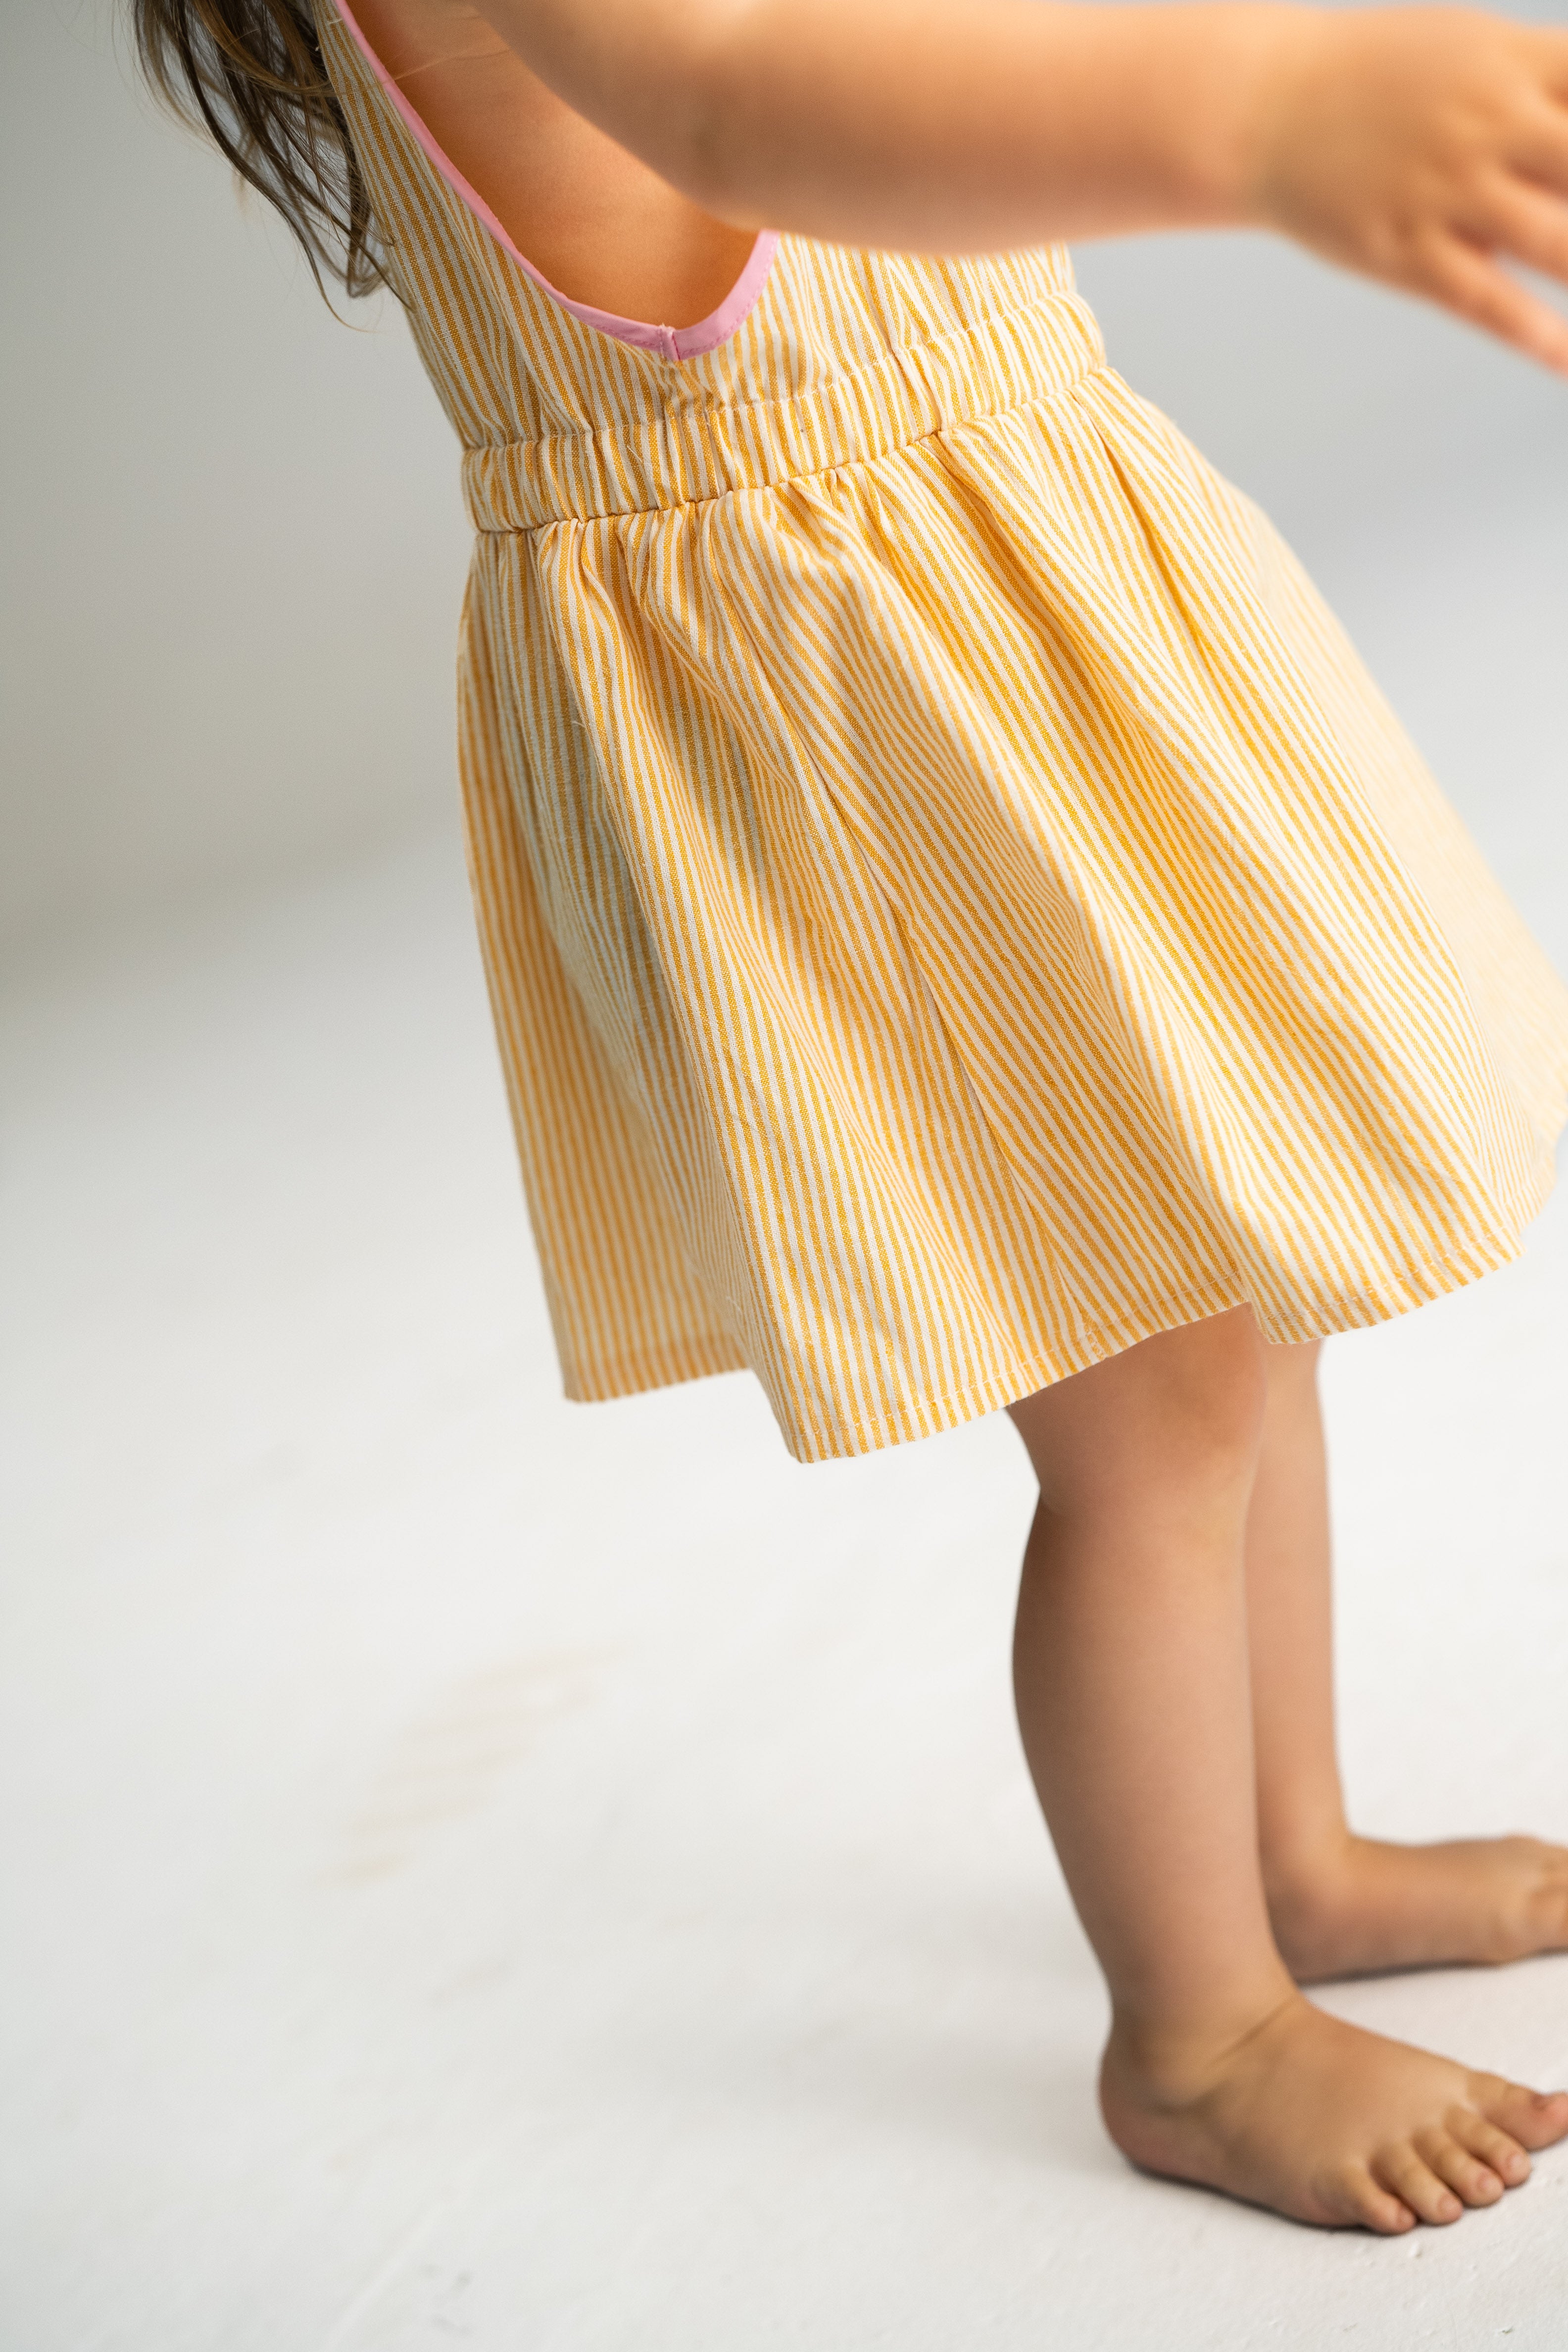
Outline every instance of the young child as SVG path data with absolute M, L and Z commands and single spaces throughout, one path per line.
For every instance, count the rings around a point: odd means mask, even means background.
M 132 0 L 148 67 L 356 291 L 385 275 L 459 436 L 477 542 L 462 645 L 460 749 L 476 898 L 527 1185 L 569 1393 L 595 1399 L 750 1365 L 802 1461 L 900 1442 L 1006 1405 L 1040 1478 L 1016 1626 L 1017 1709 L 1039 1798 L 1113 2001 L 1102 2108 L 1130 2158 L 1313 2221 L 1396 2232 L 1498 2200 L 1568 2127 L 1568 2094 L 1541 2095 L 1334 2021 L 1298 1990 L 1316 1977 L 1568 1948 L 1568 1852 L 1525 1838 L 1405 1849 L 1350 1832 L 1334 1761 L 1325 1468 L 1313 1376 L 1321 1337 L 1402 1312 L 1505 1263 L 1547 1192 L 1568 1088 L 1568 999 L 1264 518 L 1110 371 L 1059 240 L 1177 224 L 1262 224 L 1461 313 L 1568 373 L 1568 325 L 1509 271 L 1513 259 L 1568 280 L 1568 37 L 1452 8 L 1337 13 L 1252 4 L 1110 9 L 982 0 Z

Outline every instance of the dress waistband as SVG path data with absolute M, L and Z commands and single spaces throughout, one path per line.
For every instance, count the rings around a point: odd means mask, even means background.
M 1076 294 L 1065 291 L 1025 309 L 1000 313 L 915 345 L 892 347 L 870 362 L 782 400 L 742 400 L 616 423 L 594 431 L 468 449 L 463 459 L 464 493 L 474 528 L 481 533 L 527 532 L 566 519 L 588 520 L 673 508 L 863 462 L 959 423 L 989 415 L 1058 392 L 1106 362 L 1094 315 Z

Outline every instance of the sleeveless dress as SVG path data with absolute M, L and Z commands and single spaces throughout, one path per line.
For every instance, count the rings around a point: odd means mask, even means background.
M 458 437 L 476 547 L 461 634 L 458 733 L 470 874 L 528 1198 L 567 1394 L 587 1401 L 750 1366 L 797 1459 L 816 1461 L 923 1435 L 996 1408 L 1157 1332 L 1249 1302 L 1270 1339 L 1295 1342 L 1393 1317 L 1510 1260 L 1548 1191 L 1568 1093 L 1568 998 L 1289 551 L 1262 516 L 1110 371 L 1063 248 L 932 260 L 764 236 L 721 310 L 685 331 L 612 318 L 554 293 L 431 140 L 339 2 L 318 0 L 323 47 L 415 340 Z

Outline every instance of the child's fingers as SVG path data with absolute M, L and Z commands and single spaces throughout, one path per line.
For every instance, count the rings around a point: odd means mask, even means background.
M 1558 27 L 1533 27 L 1515 26 L 1531 58 L 1543 88 L 1562 103 L 1568 104 L 1568 31 Z
M 1505 148 L 1508 166 L 1525 179 L 1561 194 L 1568 195 L 1568 104 L 1546 96 L 1542 103 L 1530 109 L 1526 118 L 1518 124 Z
M 1568 284 L 1568 30 L 1516 26 L 1468 9 L 1373 7 L 1321 19 L 1312 37 L 1288 53 L 1289 68 L 1278 87 L 1260 185 L 1264 218 L 1333 259 L 1431 299 L 1554 369 L 1568 371 L 1568 322 L 1510 273 L 1513 262 Z
M 1489 243 L 1527 267 L 1568 282 L 1568 202 L 1517 181 L 1500 191 L 1494 204 Z
M 1456 236 L 1434 247 L 1426 269 L 1415 286 L 1444 306 L 1560 373 L 1568 375 L 1568 321 L 1519 284 L 1498 261 Z
M 1543 96 L 1542 102 L 1531 108 L 1500 145 L 1495 167 L 1504 173 L 1507 192 L 1521 190 L 1563 203 L 1568 201 L 1568 104 Z

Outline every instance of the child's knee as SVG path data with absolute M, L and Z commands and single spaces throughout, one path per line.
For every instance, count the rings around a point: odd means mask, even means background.
M 1219 1468 L 1237 1460 L 1251 1464 L 1260 1444 L 1268 1391 L 1268 1349 L 1248 1307 L 1159 1335 L 1147 1366 L 1147 1433 L 1163 1438 L 1168 1448 Z
M 1218 1497 L 1248 1492 L 1262 1437 L 1269 1382 L 1263 1341 L 1249 1309 L 1244 1308 L 1163 1333 L 1009 1409 L 1040 1479 L 1042 1496 L 1052 1509 L 1135 1507 L 1141 1498 L 1180 1492 Z

